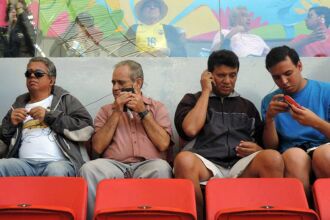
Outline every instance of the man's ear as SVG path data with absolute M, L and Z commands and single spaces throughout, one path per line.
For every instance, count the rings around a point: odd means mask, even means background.
M 143 79 L 141 78 L 137 78 L 135 82 L 136 82 L 136 84 L 137 88 L 141 90 L 142 88 L 143 83 Z
M 303 66 L 301 61 L 299 61 L 298 60 L 297 67 L 301 72 L 302 70 Z
M 52 86 L 54 86 L 55 85 L 56 79 L 55 77 L 50 77 L 50 81 L 51 79 L 50 84 Z

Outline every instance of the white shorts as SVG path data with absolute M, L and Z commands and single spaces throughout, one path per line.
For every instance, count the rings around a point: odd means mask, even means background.
M 239 177 L 254 158 L 260 151 L 258 151 L 243 158 L 236 162 L 233 167 L 229 168 L 225 168 L 221 166 L 214 163 L 198 154 L 194 154 L 204 163 L 205 167 L 211 171 L 213 175 L 212 179 L 213 178 L 235 178 Z M 204 182 L 200 182 L 200 184 L 206 185 L 207 181 L 202 181 Z

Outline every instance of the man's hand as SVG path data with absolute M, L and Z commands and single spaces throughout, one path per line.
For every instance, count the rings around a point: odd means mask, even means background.
M 294 106 L 291 106 L 291 108 L 290 113 L 295 120 L 302 125 L 307 126 L 311 126 L 312 128 L 314 124 L 319 120 L 320 120 L 319 115 L 318 117 L 315 113 L 308 109 L 302 106 L 300 107 L 302 108 L 298 108 Z
M 313 31 L 308 37 L 308 42 L 311 43 L 316 42 L 314 41 L 319 41 L 323 40 L 327 38 L 327 30 L 321 27 L 319 27 Z
M 115 100 L 114 103 L 114 110 L 119 111 L 123 111 L 124 109 L 125 104 L 127 104 L 130 99 L 132 93 L 130 92 L 121 92 Z
M 244 157 L 263 149 L 260 146 L 253 142 L 247 141 L 240 141 L 240 143 L 236 148 L 236 155 L 239 157 Z
M 129 108 L 135 112 L 140 113 L 138 112 L 142 112 L 146 110 L 145 105 L 142 98 L 141 94 L 139 94 L 131 93 L 129 99 L 128 103 L 126 104 L 128 108 Z
M 37 107 L 35 107 L 31 109 L 28 113 L 33 119 L 36 119 L 40 121 L 41 122 L 43 122 L 45 117 L 46 111 L 48 111 L 44 108 L 39 106 Z
M 284 94 L 276 94 L 278 95 L 274 95 L 270 103 L 269 104 L 266 114 L 266 120 L 273 120 L 274 117 L 278 114 L 282 112 L 284 112 L 288 111 L 288 104 L 281 100 L 285 99 L 284 98 Z
M 14 109 L 11 113 L 11 123 L 15 126 L 16 126 L 20 123 L 24 121 L 28 115 L 27 110 L 24 108 L 18 108 Z
M 214 83 L 214 79 L 213 78 L 212 73 L 207 70 L 206 70 L 202 73 L 200 83 L 201 83 L 202 91 L 205 92 L 209 93 L 209 95 L 212 91 L 212 83 Z

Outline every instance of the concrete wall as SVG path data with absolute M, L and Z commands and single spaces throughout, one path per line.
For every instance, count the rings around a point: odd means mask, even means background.
M 207 58 L 132 58 L 142 64 L 145 75 L 144 94 L 164 102 L 168 108 L 173 122 L 174 113 L 177 105 L 185 93 L 190 92 L 196 92 L 200 90 L 200 76 L 203 70 L 206 69 Z M 106 103 L 113 102 L 111 80 L 113 65 L 124 58 L 52 58 L 58 70 L 57 84 L 68 90 L 82 102 L 87 108 L 93 117 L 94 117 L 100 107 Z M 264 58 L 240 58 L 241 65 L 236 86 L 238 92 L 243 96 L 253 101 L 259 110 L 262 97 L 277 88 L 269 74 L 264 67 Z M 17 96 L 26 91 L 24 73 L 28 59 L 22 58 L 8 59 L 0 59 L 0 118 L 2 119 Z M 303 75 L 308 78 L 321 80 L 330 81 L 330 58 L 303 58 Z M 99 101 L 101 97 L 106 97 Z

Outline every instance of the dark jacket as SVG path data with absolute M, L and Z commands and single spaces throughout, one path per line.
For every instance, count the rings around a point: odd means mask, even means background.
M 6 155 L 7 147 L 8 149 L 7 145 L 3 142 L 4 137 L 3 139 L 2 132 L 2 125 L 0 125 L 0 158 L 2 158 Z
M 30 21 L 26 12 L 24 12 L 20 14 L 19 13 L 18 18 L 16 23 L 8 33 L 8 38 L 7 42 L 5 46 L 4 56 L 7 57 L 34 57 L 35 53 L 35 49 L 34 45 L 36 41 L 36 33 L 33 26 Z
M 168 47 L 170 50 L 170 57 L 186 57 L 187 53 L 185 47 L 185 43 L 180 35 L 177 28 L 174 27 L 170 25 L 166 25 L 164 24 L 163 26 L 167 43 Z M 129 29 L 126 34 L 128 38 L 135 41 L 138 24 L 136 24 L 129 28 Z
M 226 167 L 232 167 L 240 158 L 236 156 L 235 148 L 239 144 L 241 140 L 256 142 L 262 147 L 262 133 L 263 129 L 259 113 L 253 103 L 248 100 L 241 97 L 236 93 L 234 93 L 227 97 L 220 97 L 213 94 L 209 97 L 208 107 L 206 121 L 204 126 L 198 134 L 194 137 L 188 137 L 184 132 L 182 126 L 183 120 L 189 112 L 195 105 L 201 94 L 201 92 L 194 94 L 186 94 L 177 107 L 175 115 L 175 125 L 180 137 L 187 141 L 191 141 L 195 138 L 195 142 L 191 151 L 196 153 L 217 164 Z
M 8 42 L 6 36 L 7 31 L 7 27 L 0 27 L 0 57 L 4 57 L 5 49 L 6 45 L 7 47 Z
M 50 111 L 47 112 L 44 121 L 52 129 L 56 142 L 67 159 L 73 163 L 76 173 L 84 162 L 80 150 L 80 142 L 88 141 L 94 131 L 92 118 L 83 105 L 74 97 L 65 90 L 58 86 L 54 86 L 53 93 L 53 98 Z M 11 120 L 10 121 L 11 109 L 4 118 L 2 122 L 2 133 L 4 141 L 9 147 L 8 148 L 6 158 L 18 157 L 18 152 L 21 144 L 22 132 L 22 123 L 17 126 L 12 125 Z M 25 94 L 18 96 L 12 107 L 14 108 L 24 108 L 29 100 L 29 93 L 25 93 Z

